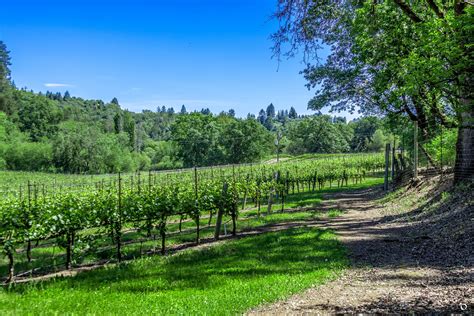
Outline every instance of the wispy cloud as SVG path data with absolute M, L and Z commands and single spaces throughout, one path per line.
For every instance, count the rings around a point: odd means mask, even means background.
M 66 87 L 72 87 L 74 86 L 70 84 L 60 83 L 44 83 L 44 86 L 47 87 L 51 88 Z

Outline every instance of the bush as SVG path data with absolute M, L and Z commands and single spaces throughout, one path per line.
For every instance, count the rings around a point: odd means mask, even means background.
M 9 144 L 4 154 L 4 158 L 7 168 L 11 170 L 40 171 L 47 171 L 51 169 L 53 153 L 51 144 L 43 143 L 24 142 L 22 143 L 17 143 Z
M 452 129 L 448 130 L 445 130 L 427 143 L 425 146 L 425 148 L 432 158 L 439 164 L 445 166 L 453 166 L 455 162 L 456 154 L 457 129 Z

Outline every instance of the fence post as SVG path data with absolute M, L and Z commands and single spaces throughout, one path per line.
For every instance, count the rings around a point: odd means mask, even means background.
M 440 180 L 444 179 L 443 178 L 443 171 L 444 173 L 443 164 L 443 132 L 444 130 L 442 124 L 441 127 L 440 144 L 440 167 L 441 171 Z
M 395 138 L 394 138 L 392 150 L 391 159 L 391 179 L 393 183 L 395 176 L 395 153 L 396 143 Z
M 418 123 L 416 120 L 414 123 L 414 178 L 416 179 L 418 176 Z
M 389 172 L 390 154 L 390 143 L 388 143 L 386 144 L 385 153 L 385 166 L 384 185 L 384 190 L 387 191 L 388 191 L 388 186 Z

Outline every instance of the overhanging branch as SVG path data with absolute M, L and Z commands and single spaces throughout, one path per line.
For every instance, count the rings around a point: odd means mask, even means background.
M 429 6 L 435 13 L 439 18 L 444 19 L 444 14 L 439 8 L 435 2 L 434 0 L 426 0 Z
M 409 5 L 402 0 L 394 0 L 394 1 L 400 8 L 405 14 L 407 16 L 414 22 L 416 23 L 420 23 L 424 21 L 413 11 Z

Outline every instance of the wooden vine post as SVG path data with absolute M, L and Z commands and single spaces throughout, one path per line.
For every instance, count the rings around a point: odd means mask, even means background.
M 390 143 L 388 143 L 386 144 L 385 155 L 385 164 L 384 183 L 384 190 L 387 191 L 388 191 L 389 186 L 388 181 L 389 177 L 389 173 L 390 155 Z
M 122 194 L 122 180 L 120 172 L 118 174 L 118 217 L 116 220 L 116 225 L 115 229 L 116 241 L 117 261 L 120 263 L 122 260 L 121 245 L 121 237 L 122 231 L 121 233 L 122 225 Z
M 268 199 L 267 214 L 270 214 L 272 209 L 273 201 L 273 197 L 275 189 L 274 186 L 269 189 Z M 275 182 L 277 182 L 278 178 L 278 173 L 275 173 L 274 176 Z
M 231 215 L 233 228 L 232 229 L 232 236 L 236 236 L 236 230 L 237 210 L 237 198 L 238 200 L 237 193 L 236 183 L 235 174 L 235 169 L 234 164 L 232 168 L 233 182 L 232 202 L 231 207 Z
M 418 123 L 416 120 L 414 123 L 414 154 L 413 159 L 414 159 L 413 163 L 414 169 L 414 178 L 416 179 L 418 176 Z
M 283 183 L 285 184 L 283 185 L 280 184 L 280 188 L 281 202 L 281 212 L 285 211 L 284 210 L 285 196 L 286 195 L 287 181 L 288 181 L 286 177 Z M 280 172 L 279 173 L 280 175 Z
M 393 181 L 395 177 L 395 159 L 396 161 L 395 152 L 396 143 L 394 138 L 394 140 L 391 155 L 391 180 Z
M 29 180 L 28 181 L 28 212 L 26 216 L 30 216 L 31 212 L 31 184 Z M 29 237 L 27 240 L 27 252 L 26 250 L 27 255 L 27 259 L 28 263 L 31 263 L 32 258 L 31 255 L 31 241 Z M 28 218 L 26 218 L 26 222 L 28 222 Z
M 197 169 L 195 165 L 194 170 L 194 181 L 195 201 L 195 212 L 196 232 L 196 244 L 199 244 L 200 242 L 200 216 L 199 212 L 198 195 L 198 184 Z

